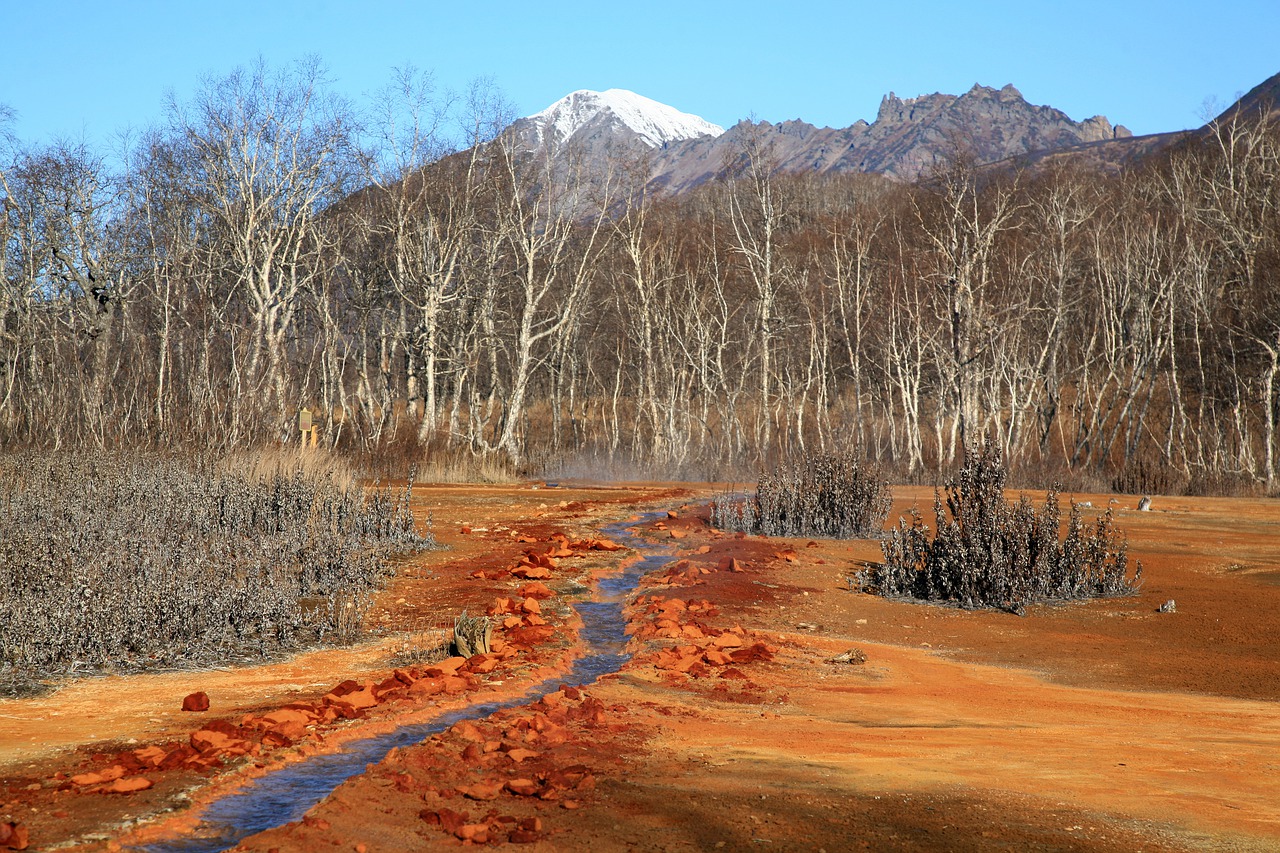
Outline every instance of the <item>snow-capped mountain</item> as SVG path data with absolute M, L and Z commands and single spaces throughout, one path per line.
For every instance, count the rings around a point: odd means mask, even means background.
M 912 181 L 956 155 L 958 144 L 981 165 L 1017 158 L 1024 164 L 1056 152 L 1091 146 L 1091 152 L 1122 158 L 1153 147 L 1139 140 L 1129 145 L 1130 131 L 1098 115 L 1078 122 L 1055 108 L 1030 104 L 1012 84 L 996 89 L 976 84 L 963 95 L 935 94 L 903 99 L 889 93 L 873 122 L 860 120 L 845 128 L 816 127 L 799 120 L 779 123 L 742 121 L 727 131 L 703 119 L 626 90 L 576 91 L 506 129 L 521 158 L 547 157 L 558 175 L 574 176 L 577 198 L 590 195 L 585 186 L 617 194 L 621 175 L 633 182 L 644 169 L 651 192 L 678 195 L 722 176 L 745 156 L 746 146 L 763 143 L 775 170 L 796 173 L 878 173 L 895 180 Z
M 533 148 L 545 145 L 562 145 L 568 142 L 590 145 L 603 139 L 630 139 L 650 148 L 661 148 L 671 143 L 685 140 L 718 136 L 724 132 L 722 128 L 694 115 L 681 112 L 671 107 L 626 90 L 610 89 L 603 92 L 583 90 L 573 92 L 540 112 L 516 122 L 516 126 Z

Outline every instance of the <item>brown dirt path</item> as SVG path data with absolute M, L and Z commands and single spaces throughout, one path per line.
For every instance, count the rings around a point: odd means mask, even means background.
M 1139 595 L 1121 600 L 1032 609 L 1025 618 L 887 601 L 848 590 L 847 576 L 861 561 L 875 558 L 875 545 L 718 537 L 688 512 L 653 533 L 676 539 L 687 559 L 646 589 L 631 611 L 636 657 L 621 673 L 520 719 L 502 718 L 436 737 L 345 784 L 302 823 L 246 840 L 241 849 L 300 851 L 330 844 L 357 850 L 429 849 L 517 840 L 545 850 L 1184 850 L 1272 850 L 1280 848 L 1280 659 L 1280 588 L 1266 581 L 1280 564 L 1280 507 L 1273 501 L 1157 499 L 1155 512 L 1133 513 L 1120 497 L 1120 523 L 1146 567 L 1146 583 Z M 867 655 L 864 664 L 832 663 L 831 659 L 855 646 Z M 567 766 L 590 774 L 589 787 L 562 777 Z M 539 741 L 538 726 L 563 732 L 552 745 Z M 1177 613 L 1155 614 L 1167 598 L 1177 598 Z M 931 495 L 899 490 L 927 507 Z M 534 756 L 511 757 L 526 744 Z

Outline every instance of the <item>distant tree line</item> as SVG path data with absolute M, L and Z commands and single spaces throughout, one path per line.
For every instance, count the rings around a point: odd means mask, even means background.
M 871 175 L 821 176 L 778 173 L 765 134 L 747 138 L 726 176 L 675 200 L 653 196 L 643 155 L 621 153 L 607 163 L 524 155 L 502 131 L 509 118 L 484 89 L 450 102 L 409 71 L 360 110 L 334 97 L 315 63 L 278 69 L 259 66 L 210 81 L 112 159 L 81 144 L 9 145 L 1 167 L 3 269 L 0 291 L 0 446 L 13 447 L 200 445 L 226 449 L 294 440 L 297 408 L 313 407 L 327 445 L 357 455 L 459 452 L 500 455 L 522 470 L 551 471 L 586 463 L 686 475 L 721 475 L 806 451 L 837 452 L 853 445 L 905 476 L 931 480 L 985 435 L 1015 468 L 1130 491 L 1277 489 L 1280 359 L 1280 135 L 1269 114 L 1215 125 L 1156 158 L 1113 175 L 1067 159 L 1024 172 L 978 168 L 960 151 L 948 166 L 909 186 Z

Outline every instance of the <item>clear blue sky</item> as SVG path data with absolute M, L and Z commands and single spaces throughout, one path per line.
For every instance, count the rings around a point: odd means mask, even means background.
M 846 126 L 861 118 L 873 120 L 882 95 L 892 90 L 902 97 L 1013 83 L 1031 103 L 1053 105 L 1078 120 L 1100 113 L 1140 134 L 1198 126 L 1207 98 L 1223 105 L 1280 70 L 1280 0 L 1056 2 L 860 2 L 651 0 L 632 3 L 433 0 L 252 0 L 0 0 L 0 101 L 19 113 L 12 130 L 26 141 L 44 142 L 58 136 L 104 142 L 120 129 L 142 127 L 161 118 L 167 89 L 183 100 L 195 91 L 203 74 L 222 75 L 261 56 L 277 65 L 314 53 L 324 59 L 337 91 L 355 100 L 385 84 L 393 67 L 411 64 L 433 72 L 439 85 L 461 91 L 476 77 L 490 77 L 520 115 L 536 112 L 574 89 L 626 88 L 725 126 L 750 116 L 773 121 L 800 118 L 818 125 Z

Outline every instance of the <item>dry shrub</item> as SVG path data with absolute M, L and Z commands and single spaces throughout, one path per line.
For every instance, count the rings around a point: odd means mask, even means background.
M 357 637 L 370 592 L 383 583 L 390 554 L 435 546 L 431 537 L 417 534 L 408 505 L 410 492 L 371 492 L 295 472 L 256 478 L 233 472 L 222 462 L 131 456 L 24 454 L 0 458 L 0 680 L 27 681 L 61 674 L 215 664 L 271 656 L 317 642 L 347 642 Z
M 712 522 L 720 528 L 784 537 L 809 536 L 836 538 L 872 538 L 880 535 L 891 504 L 890 492 L 878 469 L 853 452 L 841 454 L 819 454 L 806 456 L 794 463 L 777 465 L 770 473 L 761 475 L 754 495 L 743 497 L 723 496 L 712 504 Z
M 981 450 L 967 454 L 964 468 L 946 487 L 945 507 L 942 495 L 935 492 L 936 533 L 932 538 L 918 511 L 913 508 L 909 525 L 904 518 L 882 545 L 885 559 L 874 580 L 882 595 L 957 603 L 964 607 L 994 607 L 1019 612 L 1027 603 L 1125 595 L 1134 592 L 1141 582 L 1142 567 L 1139 561 L 1130 577 L 1126 540 L 1116 528 L 1110 507 L 1088 531 L 1082 519 L 1081 507 L 1072 501 L 1065 536 L 1060 535 L 1060 513 L 1058 489 L 1050 489 L 1039 513 L 1024 494 L 1015 505 L 1003 497 L 1007 473 L 997 447 L 988 441 Z

